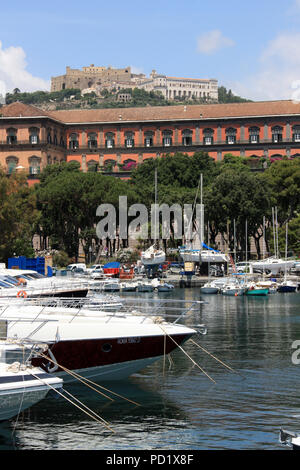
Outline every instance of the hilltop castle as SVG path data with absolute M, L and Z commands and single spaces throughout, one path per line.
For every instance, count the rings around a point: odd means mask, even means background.
M 64 89 L 75 88 L 79 89 L 84 93 L 92 91 L 99 95 L 102 90 L 117 91 L 128 88 L 138 88 L 143 89 L 149 92 L 152 91 L 160 92 L 166 99 L 171 100 L 178 98 L 181 99 L 202 99 L 212 101 L 218 101 L 218 81 L 215 79 L 205 79 L 185 78 L 171 77 L 160 74 L 153 70 L 148 79 L 145 74 L 133 74 L 130 67 L 119 69 L 115 69 L 111 67 L 98 67 L 92 64 L 88 67 L 83 67 L 82 70 L 66 67 L 66 74 L 51 78 L 51 91 L 59 91 Z

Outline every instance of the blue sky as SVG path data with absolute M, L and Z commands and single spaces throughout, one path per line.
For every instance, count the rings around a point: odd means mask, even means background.
M 86 3 L 76 0 L 42 2 L 34 0 L 22 1 L 17 0 L 2 7 L 0 18 L 0 94 L 16 87 L 24 90 L 48 89 L 51 76 L 64 74 L 66 65 L 76 68 L 91 64 L 116 67 L 132 66 L 133 70 L 149 74 L 152 69 L 170 76 L 198 78 L 217 78 L 220 84 L 230 88 L 236 93 L 252 99 L 289 99 L 300 81 L 300 0 L 254 0 L 247 2 L 232 0 L 211 2 L 199 0 L 165 0 L 146 2 L 132 0 L 111 2 L 91 0 Z

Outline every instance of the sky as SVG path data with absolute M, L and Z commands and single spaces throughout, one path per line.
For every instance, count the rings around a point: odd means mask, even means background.
M 153 69 L 168 76 L 192 78 L 217 78 L 220 85 L 230 89 L 236 94 L 254 100 L 271 100 L 300 98 L 300 0 L 252 0 L 248 3 L 237 0 L 215 0 L 211 2 L 204 0 L 152 0 L 148 2 L 133 0 L 116 0 L 112 1 L 90 0 L 86 3 L 78 0 L 54 0 L 50 2 L 14 0 L 14 2 L 3 2 L 0 17 L 0 93 L 5 94 L 17 87 L 22 91 L 50 90 L 51 76 L 64 75 L 66 67 L 80 68 L 91 64 L 119 68 L 131 66 L 133 72 L 149 75 Z

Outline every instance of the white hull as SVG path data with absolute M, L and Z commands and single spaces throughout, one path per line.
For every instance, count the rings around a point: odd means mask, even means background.
M 217 263 L 224 263 L 228 262 L 228 258 L 225 254 L 221 253 L 214 252 L 209 250 L 182 250 L 178 252 L 180 253 L 180 255 L 184 262 L 194 262 Z
M 141 370 L 162 358 L 164 356 L 149 358 L 126 362 L 107 365 L 77 370 L 73 371 L 81 376 L 81 377 L 95 381 L 120 381 L 126 379 Z M 63 372 L 59 372 L 55 375 L 61 378 L 66 383 L 70 383 L 78 381 L 78 380 L 70 375 Z
M 274 258 L 270 258 L 268 259 L 255 262 L 252 262 L 251 265 L 254 270 L 258 269 L 262 271 L 271 271 L 272 274 L 278 274 L 281 272 L 285 272 L 285 270 L 289 270 L 294 266 L 295 262 L 293 261 L 287 261 L 279 259 Z
M 166 257 L 165 252 L 159 249 L 158 250 L 153 247 L 155 246 L 152 246 L 147 250 L 141 253 L 141 261 L 143 265 L 149 266 L 153 266 L 161 264 L 165 262 Z
M 51 389 L 62 388 L 62 380 L 48 374 L 38 368 L 28 368 L 14 372 L 7 369 L 10 365 L 6 364 L 1 364 L 0 371 L 0 421 L 8 420 L 16 416 L 22 411 L 34 405 L 45 398 L 45 397 Z

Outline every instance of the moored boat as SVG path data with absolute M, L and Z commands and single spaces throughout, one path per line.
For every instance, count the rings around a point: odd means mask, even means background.
M 74 371 L 84 377 L 96 380 L 121 380 L 138 371 L 174 350 L 198 331 L 175 322 L 170 323 L 157 316 L 152 317 L 138 312 L 121 312 L 90 311 L 83 307 L 76 309 L 69 307 L 55 307 L 35 304 L 27 299 L 22 299 L 16 303 L 6 301 L 0 306 L 1 320 L 6 323 L 7 338 L 28 338 L 32 341 L 46 345 L 44 357 L 34 357 L 31 362 L 33 366 L 40 367 L 46 372 L 53 373 L 67 382 L 74 381 L 73 377 L 64 371 Z

